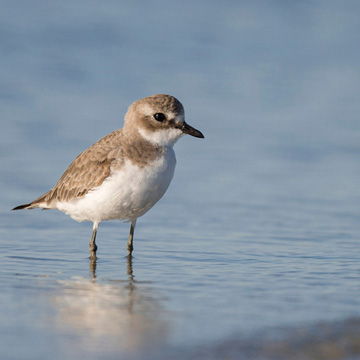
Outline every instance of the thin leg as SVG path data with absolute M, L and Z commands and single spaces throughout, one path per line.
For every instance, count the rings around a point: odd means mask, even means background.
M 128 256 L 131 256 L 133 249 L 133 239 L 134 231 L 136 223 L 136 218 L 135 220 L 131 222 L 131 224 L 129 236 L 127 244 Z
M 91 239 L 89 245 L 90 252 L 91 254 L 95 254 L 97 250 L 97 246 L 95 242 L 96 238 L 97 231 L 98 227 L 98 223 L 94 222 L 93 227 L 93 231 Z

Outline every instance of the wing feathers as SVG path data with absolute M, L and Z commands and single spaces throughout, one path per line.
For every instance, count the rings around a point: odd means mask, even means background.
M 48 192 L 32 202 L 30 207 L 36 207 L 36 205 L 44 202 L 50 205 L 54 202 L 63 201 L 69 201 L 70 199 L 82 197 L 89 191 L 101 185 L 104 180 L 111 174 L 111 165 L 115 158 L 113 157 L 116 153 L 116 160 L 119 165 L 119 161 L 123 162 L 122 150 L 119 146 L 119 142 L 114 142 L 114 137 L 120 137 L 121 133 L 119 129 L 101 139 L 75 158 L 54 187 Z M 113 156 L 108 156 L 112 153 Z M 109 143 L 111 139 L 112 144 Z

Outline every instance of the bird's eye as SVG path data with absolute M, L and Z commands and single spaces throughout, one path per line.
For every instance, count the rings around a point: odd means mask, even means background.
M 166 118 L 164 114 L 162 113 L 158 113 L 154 114 L 155 121 L 156 120 L 160 122 L 166 121 L 165 120 Z

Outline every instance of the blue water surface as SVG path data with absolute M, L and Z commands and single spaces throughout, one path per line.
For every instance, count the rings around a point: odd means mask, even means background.
M 352 359 L 359 355 L 360 280 L 359 256 L 360 172 L 360 76 L 359 63 L 360 5 L 355 1 L 284 2 L 280 1 L 200 1 L 196 2 L 72 1 L 2 1 L 0 15 L 0 122 L 1 200 L 0 207 L 0 302 L 0 357 L 6 359 L 118 359 L 201 358 L 328 359 L 327 350 L 337 359 Z M 205 140 L 184 136 L 175 146 L 178 163 L 174 179 L 164 198 L 137 223 L 133 261 L 126 259 L 126 241 L 130 225 L 117 221 L 101 223 L 98 234 L 98 260 L 92 262 L 87 251 L 92 229 L 91 223 L 77 223 L 58 211 L 9 211 L 12 207 L 33 200 L 53 186 L 74 157 L 104 135 L 122 126 L 125 110 L 134 100 L 157 93 L 171 93 L 184 104 L 187 122 L 204 132 Z

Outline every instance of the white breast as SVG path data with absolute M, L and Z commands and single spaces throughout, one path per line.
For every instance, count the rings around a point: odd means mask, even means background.
M 147 166 L 143 167 L 138 167 L 127 160 L 121 169 L 112 173 L 100 186 L 88 192 L 84 197 L 65 203 L 57 203 L 56 208 L 66 213 L 76 220 L 81 221 L 90 221 L 97 222 L 114 219 L 119 219 L 131 221 L 145 214 L 165 193 L 173 177 L 176 161 L 174 152 L 171 147 L 167 147 L 165 154 Z

